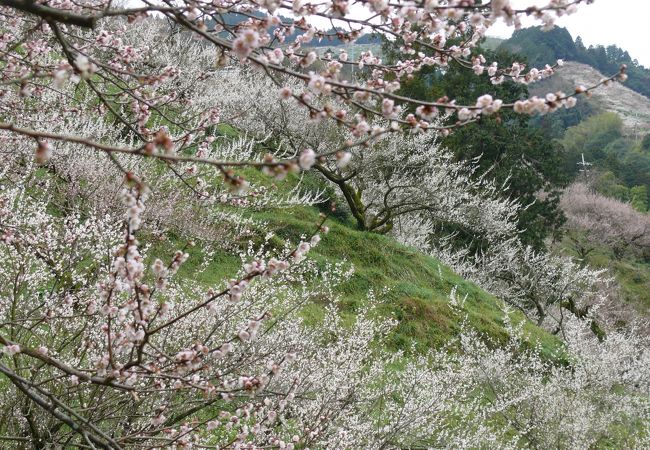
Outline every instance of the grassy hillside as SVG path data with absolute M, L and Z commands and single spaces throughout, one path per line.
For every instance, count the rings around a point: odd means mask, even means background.
M 395 318 L 400 322 L 390 342 L 397 348 L 403 348 L 412 343 L 421 348 L 440 346 L 455 336 L 465 315 L 471 326 L 497 342 L 503 342 L 507 336 L 503 323 L 499 300 L 459 276 L 436 259 L 404 246 L 387 236 L 357 230 L 345 213 L 338 213 L 326 221 L 331 230 L 309 256 L 322 265 L 344 261 L 354 266 L 354 276 L 338 288 L 342 301 L 338 306 L 343 314 L 353 314 L 368 301 L 368 292 L 388 289 L 387 295 L 380 295 L 380 311 L 387 316 Z M 276 234 L 271 244 L 279 250 L 288 242 L 294 243 L 313 232 L 321 211 L 318 207 L 262 208 L 251 213 L 250 218 L 266 224 L 264 230 L 259 229 L 259 236 L 263 236 L 269 229 Z M 238 258 L 224 251 L 213 256 L 207 271 L 199 277 L 202 282 L 213 283 L 235 275 L 241 263 Z M 529 322 L 525 328 L 530 337 L 530 344 L 540 344 L 545 353 L 550 354 L 559 347 L 559 340 Z M 202 250 L 198 246 L 188 250 L 191 256 L 179 275 L 183 277 L 193 277 L 195 267 L 203 262 Z M 172 235 L 168 241 L 155 243 L 153 255 L 167 255 L 181 243 Z M 463 310 L 460 314 L 449 307 L 449 294 L 455 287 L 460 298 L 466 297 Z M 297 177 L 293 176 L 278 184 L 278 191 L 288 191 L 297 184 Z M 317 317 L 323 313 L 325 304 L 311 305 L 303 313 Z M 304 183 L 315 189 L 322 189 L 320 182 L 314 177 Z M 262 181 L 263 177 L 253 172 L 246 175 Z

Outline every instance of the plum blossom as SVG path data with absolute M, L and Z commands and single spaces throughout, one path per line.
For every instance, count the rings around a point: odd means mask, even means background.
M 310 78 L 308 84 L 309 89 L 316 94 L 322 94 L 326 95 L 330 93 L 331 87 L 326 81 L 324 77 L 312 72 L 310 74 Z
M 311 149 L 306 149 L 301 152 L 298 161 L 298 163 L 301 169 L 305 170 L 309 170 L 316 162 L 316 153 Z
M 233 45 L 233 50 L 237 55 L 241 59 L 248 57 L 253 51 L 257 49 L 260 44 L 260 37 L 258 32 L 254 30 L 250 29 L 245 29 L 233 40 L 232 47 Z

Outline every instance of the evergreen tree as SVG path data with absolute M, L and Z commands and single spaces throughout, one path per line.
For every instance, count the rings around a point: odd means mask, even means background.
M 563 216 L 558 207 L 558 197 L 556 187 L 563 184 L 568 178 L 560 171 L 562 146 L 552 141 L 544 130 L 530 125 L 528 118 L 506 111 L 497 116 L 483 118 L 480 122 L 463 127 L 444 139 L 443 144 L 453 151 L 458 160 L 472 160 L 478 158 L 478 175 L 486 175 L 508 186 L 506 194 L 519 199 L 530 206 L 520 214 L 519 226 L 525 243 L 537 248 L 543 247 L 544 239 L 563 223 Z M 402 93 L 406 95 L 424 100 L 434 100 L 445 94 L 461 103 L 473 103 L 480 94 L 486 93 L 509 102 L 529 96 L 526 85 L 508 82 L 498 85 L 492 84 L 487 76 L 478 77 L 453 62 L 444 73 L 434 69 L 424 69 L 410 81 L 403 84 Z M 496 60 L 502 68 L 523 59 L 503 49 L 494 51 L 479 47 L 478 51 L 491 61 Z M 384 48 L 389 57 L 394 54 L 396 43 L 386 42 Z
M 642 150 L 646 151 L 650 151 L 650 133 L 648 134 L 646 134 L 642 140 L 641 145 Z
M 632 206 L 638 211 L 643 212 L 647 212 L 648 208 L 648 188 L 644 185 L 639 186 L 635 186 L 630 189 L 631 201 Z

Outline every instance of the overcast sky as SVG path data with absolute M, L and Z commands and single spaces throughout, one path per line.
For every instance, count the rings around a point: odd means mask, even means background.
M 557 25 L 567 28 L 573 37 L 581 36 L 586 46 L 599 44 L 606 45 L 614 44 L 623 49 L 628 51 L 632 58 L 637 60 L 650 69 L 650 0 L 597 0 L 592 5 L 580 5 L 578 12 L 570 16 L 559 18 Z M 513 30 L 500 23 L 494 26 L 488 31 L 488 35 L 506 38 L 510 36 Z M 548 2 L 537 0 L 513 0 L 512 4 L 516 7 L 545 4 Z

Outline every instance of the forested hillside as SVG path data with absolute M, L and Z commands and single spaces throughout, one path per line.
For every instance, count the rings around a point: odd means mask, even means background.
M 280 450 L 493 449 L 613 449 L 650 447 L 650 239 L 646 163 L 650 156 L 642 115 L 634 123 L 625 109 L 644 106 L 638 95 L 615 87 L 637 72 L 622 67 L 603 80 L 575 74 L 576 64 L 535 67 L 505 48 L 485 49 L 486 32 L 498 20 L 514 25 L 526 15 L 549 28 L 558 17 L 576 12 L 576 2 L 555 1 L 546 6 L 518 11 L 506 0 L 485 2 L 277 1 L 74 2 L 0 1 L 0 374 L 0 447 L 10 449 L 159 449 Z M 579 85 L 536 96 L 536 86 L 546 86 L 565 69 Z
M 579 163 L 583 155 L 596 173 L 595 177 L 597 189 L 603 194 L 634 203 L 642 212 L 647 210 L 646 192 L 650 187 L 650 156 L 648 152 L 650 140 L 650 102 L 646 96 L 638 94 L 646 94 L 633 79 L 642 80 L 641 86 L 650 86 L 650 81 L 643 78 L 648 71 L 632 61 L 630 66 L 632 70 L 626 83 L 609 85 L 596 92 L 578 108 L 556 114 L 534 118 L 532 123 L 558 139 L 564 148 L 564 169 L 570 177 L 575 177 L 580 169 Z M 530 94 L 542 96 L 549 92 L 566 91 L 578 86 L 591 84 L 604 78 L 608 70 L 616 70 L 615 64 L 630 64 L 630 58 L 627 52 L 614 46 L 583 48 L 578 37 L 574 43 L 564 28 L 555 28 L 548 33 L 535 27 L 515 32 L 512 38 L 502 43 L 500 48 L 521 52 L 534 65 L 545 59 L 550 62 L 555 58 L 564 58 L 568 60 L 555 76 L 541 81 L 530 89 Z M 602 61 L 609 60 L 609 66 Z
M 625 86 L 647 97 L 650 97 L 650 69 L 644 67 L 631 57 L 628 52 L 614 45 L 604 46 L 600 45 L 586 47 L 579 35 L 574 39 L 566 29 L 561 27 L 556 27 L 549 31 L 544 31 L 539 27 L 531 27 L 515 31 L 511 38 L 500 44 L 502 48 L 520 54 L 526 57 L 533 66 L 542 67 L 559 59 L 563 59 L 577 62 L 588 65 L 604 74 L 615 73 L 623 63 L 627 66 L 628 79 Z
M 501 43 L 499 49 L 521 53 L 534 66 L 561 58 L 567 60 L 553 77 L 543 80 L 531 87 L 530 94 L 542 96 L 549 92 L 566 91 L 582 85 L 588 85 L 604 78 L 604 74 L 625 63 L 631 69 L 626 83 L 607 86 L 596 92 L 578 108 L 556 114 L 533 118 L 531 123 L 554 137 L 562 148 L 562 169 L 568 179 L 579 181 L 565 190 L 560 207 L 568 220 L 565 225 L 566 233 L 555 247 L 557 251 L 574 255 L 594 266 L 611 270 L 626 302 L 641 315 L 647 314 L 647 306 L 650 302 L 650 261 L 645 240 L 650 231 L 648 223 L 648 191 L 650 187 L 650 105 L 647 88 L 650 84 L 650 72 L 631 59 L 627 52 L 615 46 L 585 48 L 578 36 L 574 41 L 566 29 L 557 27 L 548 32 L 533 27 L 515 32 L 512 38 Z M 583 158 L 587 163 L 586 167 L 581 164 Z M 638 242 L 641 247 L 633 248 Z

